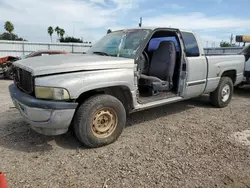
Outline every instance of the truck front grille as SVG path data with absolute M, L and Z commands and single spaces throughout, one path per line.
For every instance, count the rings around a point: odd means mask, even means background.
M 33 93 L 33 78 L 30 72 L 27 71 L 23 69 L 16 67 L 14 67 L 14 82 L 20 90 L 21 90 L 26 93 L 31 94 Z

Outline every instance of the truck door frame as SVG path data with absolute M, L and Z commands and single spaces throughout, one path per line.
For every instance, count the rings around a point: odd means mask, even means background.
M 178 43 L 179 43 L 180 47 L 181 60 L 180 65 L 179 79 L 177 95 L 181 97 L 184 97 L 186 92 L 188 71 L 188 62 L 185 53 L 185 49 L 184 42 L 182 38 L 181 32 L 179 29 L 167 28 L 159 28 L 152 30 L 152 31 L 145 40 L 138 51 L 136 56 L 135 57 L 135 64 L 136 66 L 139 59 L 139 57 L 143 52 L 149 42 L 154 34 L 159 31 L 169 31 L 176 32 L 177 36 L 176 38 Z

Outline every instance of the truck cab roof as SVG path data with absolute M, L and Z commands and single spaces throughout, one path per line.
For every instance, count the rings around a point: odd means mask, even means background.
M 137 30 L 135 29 L 141 30 L 145 29 L 150 30 L 154 31 L 152 30 L 164 29 L 179 30 L 182 32 L 194 33 L 193 31 L 189 30 L 175 28 L 167 27 L 155 27 L 151 26 L 153 27 L 136 27 L 132 28 L 132 27 L 130 28 L 114 30 L 113 32 L 117 31 L 128 30 Z

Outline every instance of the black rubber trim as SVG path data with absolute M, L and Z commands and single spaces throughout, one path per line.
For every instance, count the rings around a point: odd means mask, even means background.
M 56 101 L 48 100 L 44 100 L 38 99 L 19 90 L 15 84 L 11 84 L 9 87 L 10 96 L 19 102 L 29 107 L 35 108 L 48 109 L 62 110 L 63 109 L 76 109 L 78 104 L 79 103 L 68 102 Z
M 207 82 L 205 81 L 201 81 L 197 82 L 194 82 L 188 83 L 188 86 L 192 86 L 204 84 Z
M 250 71 L 245 71 L 244 74 L 244 76 L 249 78 L 250 76 Z

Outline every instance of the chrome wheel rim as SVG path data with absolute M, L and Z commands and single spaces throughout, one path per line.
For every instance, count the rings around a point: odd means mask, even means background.
M 222 89 L 221 95 L 223 103 L 224 102 L 225 102 L 229 99 L 231 91 L 230 92 L 230 87 L 227 83 L 227 85 L 225 85 Z

